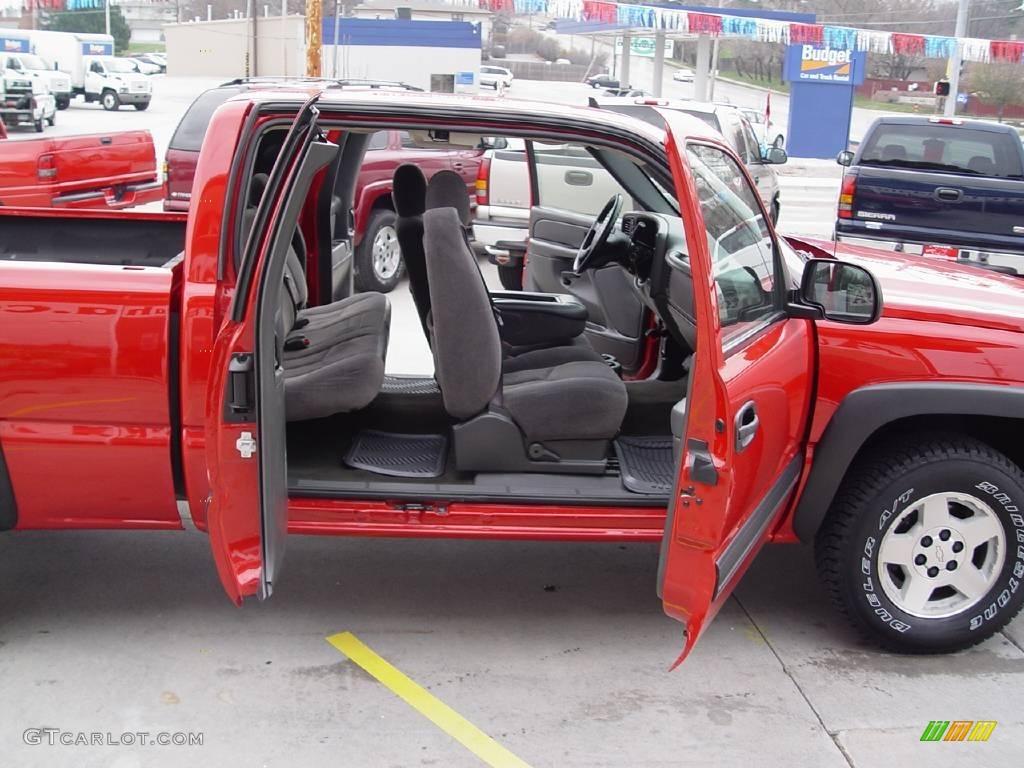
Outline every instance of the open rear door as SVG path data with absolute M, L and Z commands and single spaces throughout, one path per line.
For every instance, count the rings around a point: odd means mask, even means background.
M 696 349 L 690 366 L 688 399 L 678 407 L 673 427 L 679 451 L 679 481 L 668 511 L 659 567 L 659 593 L 667 613 L 686 624 L 684 646 L 677 663 L 683 660 L 726 599 L 790 503 L 802 466 L 803 440 L 813 383 L 814 339 L 811 321 L 786 316 L 786 293 L 800 277 L 788 275 L 761 201 L 745 169 L 722 144 L 686 140 L 685 125 L 673 131 L 675 113 L 664 112 L 669 128 L 668 151 L 687 234 L 687 254 L 668 254 L 667 264 L 671 271 L 669 306 L 696 327 Z
M 211 487 L 208 512 L 209 535 L 218 573 L 228 595 L 238 604 L 248 595 L 270 596 L 281 563 L 287 526 L 287 476 L 284 374 L 280 364 L 285 335 L 292 329 L 281 326 L 280 302 L 287 254 L 314 176 L 334 159 L 339 148 L 319 137 L 315 97 L 301 108 L 282 147 L 261 200 L 244 250 L 230 312 L 216 338 L 207 395 L 206 441 Z

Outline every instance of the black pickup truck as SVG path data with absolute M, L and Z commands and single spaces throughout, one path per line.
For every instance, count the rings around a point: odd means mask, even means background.
M 936 117 L 896 116 L 879 118 L 873 123 L 856 152 L 842 151 L 836 161 L 847 167 L 841 188 L 836 225 L 836 239 L 847 242 L 866 241 L 875 246 L 886 245 L 894 250 L 973 263 L 1000 272 L 1024 276 L 1024 146 L 1015 128 L 997 123 Z

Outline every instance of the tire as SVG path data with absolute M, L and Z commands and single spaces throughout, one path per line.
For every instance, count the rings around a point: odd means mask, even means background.
M 846 477 L 817 536 L 815 550 L 818 571 L 836 606 L 868 637 L 884 647 L 900 653 L 944 653 L 966 649 L 994 635 L 1019 612 L 1024 601 L 1024 472 L 1003 454 L 981 442 L 963 435 L 926 436 L 880 451 L 855 466 Z M 951 584 L 968 585 L 963 593 Z
M 117 111 L 120 106 L 120 101 L 118 96 L 114 91 L 108 90 L 102 93 L 100 100 L 104 109 L 108 111 Z
M 70 104 L 70 98 L 62 98 L 57 100 L 57 110 L 64 110 L 68 108 Z
M 395 227 L 396 216 L 393 211 L 386 209 L 378 209 L 372 213 L 365 233 L 356 251 L 355 268 L 355 286 L 358 291 L 372 291 L 387 293 L 394 289 L 401 279 L 404 269 Z
M 780 204 L 778 198 L 775 198 L 772 202 L 769 213 L 770 218 L 772 222 L 773 226 L 777 225 L 779 219 L 780 213 Z
M 515 291 L 523 291 L 523 279 L 524 267 L 522 263 L 515 265 L 504 266 L 500 265 L 497 266 L 500 283 L 506 290 Z
M 144 103 L 138 103 L 134 104 L 134 108 L 138 111 L 145 111 L 149 105 L 149 101 Z
M 44 122 L 42 118 L 38 118 L 40 119 L 34 121 L 34 128 L 36 133 L 42 133 L 44 129 Z
M 55 124 L 56 114 L 56 110 L 46 121 L 49 126 L 53 127 Z

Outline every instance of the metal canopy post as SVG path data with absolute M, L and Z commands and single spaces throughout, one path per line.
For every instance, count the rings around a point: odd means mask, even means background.
M 665 52 L 666 36 L 664 30 L 658 30 L 655 34 L 655 46 L 653 66 L 653 73 L 652 94 L 656 97 L 661 97 L 663 90 L 664 56 Z
M 711 37 L 707 34 L 700 34 L 697 38 L 696 64 L 694 82 L 694 98 L 698 101 L 706 101 L 708 97 L 708 80 L 711 43 Z
M 622 34 L 622 49 L 619 80 L 622 87 L 628 87 L 630 84 L 630 62 L 631 40 L 631 35 L 629 30 L 624 30 Z

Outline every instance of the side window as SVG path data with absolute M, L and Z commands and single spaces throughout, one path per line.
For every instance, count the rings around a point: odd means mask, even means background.
M 408 148 L 413 149 L 417 147 L 411 136 L 407 131 L 400 131 L 400 145 L 404 148 Z
M 742 122 L 733 117 L 729 121 L 729 142 L 745 164 L 748 164 L 752 162 L 743 132 Z
M 377 150 L 382 150 L 387 148 L 389 144 L 389 131 L 377 131 L 371 135 L 367 148 L 368 151 Z
M 749 122 L 743 121 L 742 123 L 744 135 L 747 143 L 749 153 L 751 156 L 747 162 L 761 162 L 761 145 L 754 132 Z
M 696 185 L 712 263 L 718 302 L 723 344 L 761 323 L 775 314 L 780 305 L 775 289 L 777 279 L 773 240 L 761 213 L 756 192 L 752 189 L 735 160 L 719 148 L 698 144 L 689 144 L 687 154 Z
M 593 216 L 597 215 L 612 195 L 619 193 L 624 196 L 624 211 L 631 210 L 634 206 L 629 195 L 583 146 L 571 144 L 544 144 L 534 142 L 534 166 L 532 170 L 536 174 L 538 195 L 535 205 Z
M 18 59 L 13 57 L 9 57 L 7 61 L 7 68 L 20 72 L 22 71 L 21 63 Z
M 93 62 L 90 67 L 90 71 L 96 73 L 102 74 L 103 70 L 102 65 L 98 62 Z

